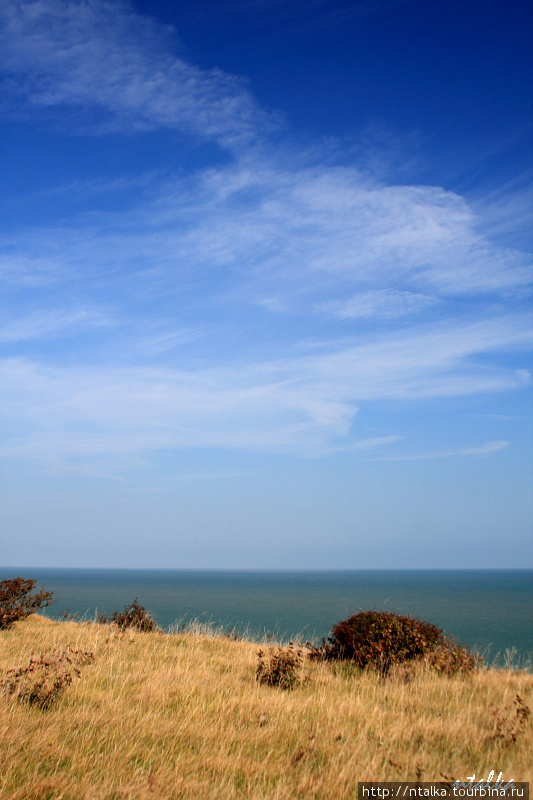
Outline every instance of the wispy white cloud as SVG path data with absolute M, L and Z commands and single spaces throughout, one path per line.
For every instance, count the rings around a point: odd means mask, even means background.
M 510 443 L 507 441 L 493 441 L 480 446 L 467 448 L 461 451 L 460 454 L 465 455 L 487 455 L 499 451 L 508 447 Z
M 199 328 L 191 327 L 184 327 L 176 329 L 169 324 L 165 329 L 161 324 L 151 331 L 146 331 L 142 339 L 136 343 L 136 347 L 139 352 L 144 354 L 153 356 L 168 352 L 178 347 L 182 347 L 187 344 L 203 337 L 206 333 Z
M 474 209 L 484 223 L 491 236 L 508 243 L 521 246 L 529 249 L 531 241 L 531 211 L 533 207 L 533 169 L 529 169 L 517 175 L 511 180 L 487 192 L 478 191 L 473 194 L 471 201 Z M 533 124 L 526 134 L 529 142 L 533 135 Z
M 265 154 L 260 158 L 250 155 L 231 166 L 203 171 L 190 178 L 165 183 L 155 200 L 122 213 L 92 215 L 75 220 L 71 227 L 40 229 L 27 233 L 15 256 L 8 254 L 14 243 L 4 241 L 5 256 L 0 261 L 7 280 L 39 283 L 45 280 L 95 280 L 106 274 L 108 281 L 127 279 L 130 284 L 138 274 L 145 290 L 147 273 L 157 285 L 197 284 L 217 274 L 217 291 L 221 289 L 220 278 L 228 280 L 224 289 L 246 293 L 246 301 L 276 310 L 304 303 L 306 310 L 318 301 L 335 316 L 404 315 L 443 298 L 519 294 L 531 284 L 530 258 L 520 251 L 497 246 L 479 232 L 480 223 L 460 196 L 434 187 L 388 186 L 373 185 L 353 168 L 281 166 Z
M 0 344 L 6 344 L 30 340 L 47 338 L 55 336 L 68 335 L 73 329 L 80 328 L 110 326 L 111 321 L 103 317 L 100 313 L 83 310 L 70 311 L 60 310 L 51 310 L 47 311 L 41 311 L 9 321 L 6 319 L 0 326 Z
M 60 280 L 62 272 L 57 259 L 53 256 L 53 252 L 46 256 L 42 254 L 37 241 L 33 242 L 28 241 L 22 246 L 8 239 L 3 242 L 3 251 L 0 255 L 0 274 L 4 288 L 17 287 L 27 288 L 31 290 L 40 289 L 55 283 Z
M 0 66 L 5 76 L 6 106 L 22 113 L 71 109 L 69 124 L 99 132 L 169 128 L 231 148 L 234 161 L 180 177 L 151 178 L 150 195 L 120 211 L 71 214 L 69 220 L 0 237 L 0 269 L 6 289 L 6 304 L 30 297 L 0 330 L 0 341 L 7 344 L 62 338 L 65 352 L 73 330 L 112 324 L 105 308 L 112 308 L 114 330 L 88 349 L 86 361 L 52 348 L 1 362 L 4 406 L 10 432 L 4 456 L 66 462 L 138 458 L 182 447 L 227 447 L 307 454 L 386 447 L 399 439 L 395 433 L 362 440 L 355 425 L 360 404 L 384 400 L 452 397 L 512 390 L 526 386 L 530 375 L 522 365 L 509 367 L 502 355 L 522 353 L 533 345 L 530 320 L 522 305 L 531 285 L 531 258 L 521 250 L 496 244 L 486 220 L 458 194 L 437 186 L 388 185 L 356 167 L 321 162 L 318 146 L 308 158 L 258 142 L 273 119 L 259 108 L 242 82 L 217 70 L 201 70 L 176 56 L 172 33 L 136 14 L 127 3 L 102 1 L 8 0 L 0 7 Z M 136 179 L 130 176 L 124 183 L 89 181 L 86 191 L 112 192 Z M 498 442 L 447 454 L 480 455 L 502 445 Z
M 357 440 L 347 443 L 338 445 L 326 446 L 308 452 L 306 455 L 312 457 L 321 457 L 328 456 L 339 453 L 355 453 L 358 451 L 370 451 L 379 448 L 384 448 L 388 445 L 401 441 L 403 437 L 398 435 L 383 436 Z
M 94 263 L 128 266 L 149 260 L 155 268 L 237 268 L 249 275 L 261 268 L 264 277 L 255 302 L 280 309 L 287 302 L 274 289 L 281 279 L 298 293 L 313 286 L 326 296 L 334 280 L 348 281 L 384 314 L 387 303 L 377 301 L 377 292 L 389 292 L 388 307 L 392 310 L 391 291 L 405 292 L 403 304 L 396 295 L 396 312 L 418 309 L 422 296 L 512 292 L 531 282 L 530 261 L 518 251 L 498 247 L 481 231 L 480 222 L 462 198 L 435 186 L 383 186 L 363 177 L 354 167 L 334 168 L 278 164 L 264 149 L 256 155 L 244 145 L 264 136 L 269 127 L 266 113 L 259 108 L 241 81 L 218 70 L 201 70 L 175 55 L 177 45 L 170 30 L 136 13 L 128 3 L 90 0 L 84 3 L 67 3 L 60 0 L 5 0 L 0 9 L 0 66 L 5 76 L 5 97 L 15 97 L 18 113 L 25 101 L 33 107 L 83 110 L 83 124 L 102 130 L 173 128 L 232 147 L 238 143 L 239 161 L 232 166 L 203 172 L 189 182 L 162 186 L 159 202 L 130 214 L 113 215 L 113 230 L 106 219 L 90 228 L 85 222 L 81 231 L 36 231 L 33 250 L 4 260 L 3 272 L 11 276 L 10 264 L 26 280 L 42 281 L 58 272 L 57 264 L 68 258 L 70 272 L 90 244 Z M 331 297 L 333 313 L 361 317 L 362 303 L 341 305 Z M 350 12 L 367 13 L 376 3 L 350 5 Z
M 455 450 L 449 450 L 438 452 L 414 455 L 391 456 L 375 459 L 373 460 L 388 461 L 417 461 L 452 458 L 470 456 L 487 456 L 505 449 L 511 444 L 507 441 L 491 441 L 479 446 Z
M 66 459 L 103 455 L 145 454 L 185 447 L 226 447 L 304 453 L 348 446 L 356 448 L 382 446 L 396 440 L 396 436 L 362 441 L 351 433 L 358 403 L 379 399 L 423 398 L 520 388 L 524 379 L 512 371 L 477 365 L 474 356 L 507 346 L 513 349 L 530 344 L 532 338 L 515 319 L 503 319 L 495 327 L 494 322 L 465 326 L 450 325 L 403 334 L 393 343 L 384 336 L 376 342 L 296 359 L 189 370 L 148 367 L 122 368 L 48 367 L 23 360 L 4 360 L 1 365 L 5 412 L 10 420 L 11 438 L 4 448 L 4 456 L 46 458 L 49 452 Z M 478 454 L 471 448 L 464 454 Z
M 136 13 L 128 2 L 106 2 L 102 0 L 69 3 L 62 0 L 5 0 L 0 7 L 0 65 L 7 77 L 3 86 L 6 102 L 9 95 L 17 99 L 20 114 L 22 98 L 35 109 L 71 108 L 73 115 L 70 121 L 95 132 L 146 130 L 164 127 L 215 140 L 226 146 L 234 146 L 257 136 L 260 126 L 270 126 L 268 115 L 259 109 L 242 81 L 217 69 L 201 70 L 173 54 L 176 44 L 171 30 Z
M 347 299 L 324 305 L 324 309 L 340 319 L 357 319 L 361 318 L 384 319 L 395 318 L 413 314 L 432 306 L 438 302 L 436 298 L 419 293 L 389 289 L 374 290 L 364 291 Z

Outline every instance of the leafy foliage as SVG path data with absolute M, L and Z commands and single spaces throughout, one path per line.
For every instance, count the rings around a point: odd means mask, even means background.
M 8 671 L 6 678 L 1 685 L 2 692 L 41 710 L 47 710 L 61 693 L 72 683 L 74 677 L 80 677 L 80 671 L 77 665 L 82 665 L 94 660 L 94 655 L 91 651 L 75 650 L 69 646 L 65 649 L 60 648 L 48 653 L 44 653 L 37 657 L 31 657 L 28 666 Z
M 448 674 L 460 671 L 472 671 L 478 664 L 477 656 L 469 652 L 467 648 L 447 637 L 441 629 L 430 623 L 390 612 L 364 611 L 334 625 L 327 641 L 313 650 L 312 657 L 330 660 L 349 660 L 361 668 L 369 667 L 377 670 L 383 674 L 387 674 L 393 666 L 418 659 L 425 659 L 428 666 Z
M 45 591 L 43 586 L 40 592 L 32 594 L 36 584 L 35 580 L 18 577 L 14 579 L 0 581 L 0 629 L 7 629 L 16 621 L 24 619 L 39 609 L 52 605 L 53 592 Z
M 293 690 L 301 681 L 301 669 L 303 665 L 303 653 L 301 649 L 296 649 L 291 642 L 287 648 L 282 647 L 270 648 L 267 656 L 261 649 L 257 654 L 259 659 L 257 668 L 256 677 L 259 683 L 278 687 L 287 690 Z
M 132 604 L 124 607 L 122 612 L 115 611 L 109 616 L 102 614 L 98 616 L 97 622 L 107 624 L 112 623 L 117 625 L 121 630 L 134 629 L 143 632 L 151 632 L 162 630 L 148 612 L 145 607 L 140 605 L 137 597 Z
M 461 673 L 466 674 L 471 673 L 478 669 L 482 666 L 484 659 L 476 652 L 463 645 L 451 637 L 443 637 L 443 641 L 434 649 L 427 653 L 424 657 L 424 661 L 427 666 L 432 669 L 443 674 L 450 675 Z

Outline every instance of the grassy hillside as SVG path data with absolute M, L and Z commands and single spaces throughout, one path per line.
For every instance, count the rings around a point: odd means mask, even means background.
M 46 711 L 5 693 L 0 694 L 0 799 L 5 800 L 142 800 L 254 798 L 355 798 L 358 781 L 425 779 L 486 777 L 492 769 L 516 780 L 532 780 L 533 718 L 523 709 L 533 707 L 533 677 L 530 673 L 486 670 L 469 677 L 445 677 L 421 669 L 395 670 L 385 680 L 370 672 L 361 674 L 341 665 L 306 663 L 303 672 L 309 678 L 291 692 L 256 683 L 257 644 L 207 635 L 119 632 L 115 625 L 51 621 L 35 615 L 0 633 L 0 679 L 6 682 L 9 670 L 28 666 L 30 656 L 70 648 L 94 652 L 94 660 L 78 664 L 79 673 Z

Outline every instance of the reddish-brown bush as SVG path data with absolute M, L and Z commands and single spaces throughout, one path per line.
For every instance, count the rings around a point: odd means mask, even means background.
M 112 623 L 117 625 L 121 630 L 130 629 L 134 629 L 143 632 L 148 632 L 161 631 L 160 627 L 147 611 L 145 607 L 140 605 L 137 597 L 130 606 L 125 606 L 122 612 L 115 611 L 109 616 L 102 614 L 98 616 L 97 622 L 107 624 Z
M 389 612 L 366 611 L 358 613 L 334 626 L 327 641 L 313 651 L 312 657 L 330 660 L 348 660 L 362 668 L 371 667 L 385 674 L 395 665 L 423 658 L 430 667 L 450 674 L 461 671 L 472 671 L 478 664 L 478 658 L 465 647 L 446 636 L 440 628 L 427 622 Z
M 258 653 L 258 663 L 256 677 L 260 683 L 288 690 L 294 689 L 301 681 L 301 671 L 303 664 L 303 651 L 294 647 L 291 641 L 288 647 L 270 648 L 267 656 L 261 649 Z
M 18 577 L 14 579 L 0 581 L 0 629 L 7 629 L 15 622 L 23 619 L 40 609 L 51 605 L 53 592 L 46 592 L 42 586 L 40 593 L 32 594 L 36 584 L 35 580 Z
M 434 649 L 428 652 L 424 657 L 424 661 L 427 667 L 443 674 L 451 675 L 459 673 L 467 674 L 471 673 L 483 666 L 484 660 L 476 651 L 472 651 L 467 647 L 450 637 L 445 637 L 443 641 Z
M 65 648 L 59 648 L 49 653 L 44 653 L 37 657 L 31 656 L 28 666 L 10 670 L 0 686 L 3 693 L 25 703 L 43 710 L 47 710 L 61 693 L 72 683 L 74 677 L 80 677 L 80 670 L 78 666 L 94 660 L 94 654 L 89 651 L 76 650 L 69 646 Z

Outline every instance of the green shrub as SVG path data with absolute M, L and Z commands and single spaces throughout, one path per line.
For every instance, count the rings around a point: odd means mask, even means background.
M 301 669 L 303 665 L 303 653 L 301 649 L 296 649 L 291 642 L 287 648 L 280 647 L 270 648 L 267 656 L 261 649 L 257 654 L 259 659 L 255 678 L 262 684 L 278 687 L 287 690 L 294 689 L 301 681 Z
M 385 675 L 395 665 L 420 659 L 425 659 L 428 666 L 449 674 L 460 671 L 471 671 L 477 666 L 478 658 L 465 647 L 447 637 L 441 629 L 430 623 L 390 612 L 364 611 L 334 625 L 327 641 L 313 650 L 312 657 L 330 660 L 348 660 L 362 668 L 373 668 Z
M 124 607 L 122 612 L 115 611 L 109 616 L 102 614 L 98 616 L 97 622 L 107 624 L 116 624 L 121 630 L 130 629 L 134 629 L 143 632 L 148 632 L 161 631 L 160 627 L 147 611 L 145 607 L 140 605 L 137 597 L 132 604 Z
M 32 594 L 36 584 L 35 580 L 18 577 L 14 579 L 0 581 L 0 629 L 7 629 L 17 621 L 24 619 L 38 610 L 51 605 L 53 592 L 46 592 L 42 586 L 40 593 Z

